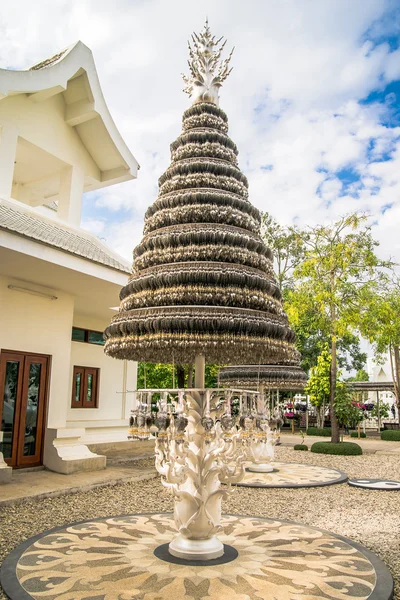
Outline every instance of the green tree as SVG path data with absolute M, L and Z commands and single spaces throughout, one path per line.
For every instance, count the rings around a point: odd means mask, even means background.
M 305 249 L 305 258 L 294 270 L 295 287 L 288 294 L 289 301 L 285 306 L 291 323 L 301 323 L 305 315 L 309 315 L 316 329 L 328 338 L 331 356 L 329 400 L 332 430 L 332 442 L 339 442 L 339 426 L 335 411 L 335 399 L 338 364 L 338 345 L 347 335 L 354 334 L 358 326 L 363 295 L 381 275 L 380 268 L 391 264 L 379 259 L 376 254 L 377 243 L 373 238 L 365 215 L 356 213 L 345 217 L 332 224 L 309 227 L 302 239 Z
M 326 408 L 329 402 L 330 379 L 331 356 L 327 348 L 320 353 L 317 359 L 317 364 L 311 370 L 309 379 L 304 391 L 308 394 L 312 405 L 316 408 L 317 416 L 317 427 L 322 428 L 324 425 L 324 420 Z
M 295 268 L 300 264 L 304 257 L 305 249 L 303 239 L 306 235 L 306 232 L 301 232 L 298 228 L 285 226 L 280 225 L 270 213 L 266 212 L 262 216 L 262 224 L 261 235 L 267 247 L 271 249 L 274 257 L 274 268 L 280 288 L 284 292 L 293 285 L 293 273 Z
M 285 308 L 290 302 L 289 291 L 294 287 L 294 271 L 301 264 L 305 257 L 307 248 L 305 242 L 309 236 L 308 231 L 293 227 L 280 225 L 270 213 L 265 212 L 262 216 L 262 236 L 267 246 L 272 250 L 274 257 L 274 268 L 284 298 Z M 310 306 L 308 310 L 304 310 L 299 322 L 290 323 L 297 335 L 297 345 L 302 357 L 302 366 L 307 372 L 317 364 L 317 358 L 329 342 L 329 336 L 320 328 L 314 307 Z M 352 332 L 348 333 L 338 340 L 338 364 L 340 368 L 348 370 L 361 369 L 365 364 L 367 355 L 361 351 L 359 337 Z
M 359 369 L 356 374 L 355 381 L 361 381 L 359 382 L 366 381 L 364 382 L 369 381 L 369 376 L 367 372 L 363 369 Z
M 173 388 L 173 364 L 146 363 L 138 363 L 138 372 L 137 389 L 146 389 Z
M 367 372 L 363 369 L 359 369 L 356 373 L 356 375 L 354 376 L 349 377 L 345 380 L 348 382 L 364 382 L 369 381 L 369 376 Z
M 138 374 L 137 389 L 166 389 L 175 387 L 184 388 L 189 388 L 194 386 L 194 376 L 193 365 L 178 365 L 155 363 L 138 363 Z M 217 376 L 221 366 L 214 364 L 207 364 L 205 368 L 205 386 L 209 388 L 213 388 L 217 387 L 218 380 Z
M 380 402 L 378 407 L 378 403 L 375 404 L 374 407 L 370 413 L 372 418 L 373 417 L 374 417 L 380 420 L 389 417 L 390 410 L 390 406 L 389 403 Z
M 384 353 L 388 353 L 391 367 L 396 403 L 399 413 L 399 423 L 400 421 L 400 281 L 398 277 L 386 281 L 386 285 L 375 285 L 373 290 L 366 290 L 364 297 L 364 304 L 361 314 L 361 322 L 360 329 L 365 336 L 373 345 L 376 357 L 380 359 Z
M 358 402 L 355 402 L 348 387 L 344 381 L 337 381 L 336 385 L 335 404 L 335 412 L 339 426 L 340 427 L 354 428 L 364 419 L 364 412 L 360 407 Z

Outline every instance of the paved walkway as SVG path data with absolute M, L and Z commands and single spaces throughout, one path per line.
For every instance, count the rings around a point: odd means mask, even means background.
M 148 479 L 154 476 L 156 470 L 151 467 L 143 467 L 137 461 L 142 458 L 150 458 L 154 456 L 154 450 L 150 449 L 143 453 L 130 455 L 126 450 L 123 455 L 119 452 L 107 453 L 107 468 L 99 471 L 81 472 L 68 475 L 59 474 L 45 469 L 27 471 L 23 469 L 13 471 L 11 483 L 0 486 L 0 506 L 8 505 L 81 491 L 87 491 L 101 486 L 118 484 L 118 483 Z
M 0 486 L 0 505 L 17 504 L 23 502 L 80 491 L 85 491 L 105 485 L 114 485 L 122 482 L 137 481 L 150 478 L 155 474 L 155 468 L 142 466 L 137 461 L 143 458 L 149 458 L 154 456 L 153 446 L 148 443 L 136 443 L 131 446 L 127 445 L 117 451 L 113 445 L 113 451 L 105 452 L 107 456 L 107 469 L 99 471 L 83 472 L 67 475 L 60 474 L 45 470 L 14 470 L 11 483 Z M 365 453 L 373 453 L 379 455 L 400 455 L 400 442 L 390 442 L 377 439 L 356 439 L 346 436 L 345 440 L 358 442 Z M 281 433 L 281 440 L 282 446 L 293 446 L 302 442 L 301 435 L 286 433 Z M 310 447 L 315 441 L 330 441 L 327 437 L 306 436 L 305 443 Z M 95 450 L 100 451 L 99 446 Z

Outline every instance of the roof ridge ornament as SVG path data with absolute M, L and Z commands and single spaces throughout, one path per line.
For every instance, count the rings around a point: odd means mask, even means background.
M 219 106 L 219 100 L 218 91 L 232 70 L 229 65 L 234 49 L 232 49 L 228 57 L 224 60 L 220 59 L 226 43 L 222 36 L 217 41 L 211 33 L 208 23 L 208 18 L 206 18 L 204 29 L 200 34 L 193 33 L 192 38 L 193 48 L 188 41 L 189 53 L 189 58 L 188 63 L 190 72 L 189 76 L 182 74 L 183 79 L 185 83 L 184 91 L 193 99 L 193 104 L 199 102 L 211 102 Z

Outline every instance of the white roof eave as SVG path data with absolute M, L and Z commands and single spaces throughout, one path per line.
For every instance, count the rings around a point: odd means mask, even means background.
M 0 69 L 0 100 L 8 96 L 21 93 L 32 94 L 45 90 L 60 87 L 60 92 L 66 90 L 68 82 L 81 68 L 86 72 L 94 101 L 94 108 L 102 120 L 112 141 L 123 159 L 128 166 L 132 178 L 137 177 L 137 172 L 140 167 L 121 136 L 111 116 L 103 96 L 92 53 L 80 40 L 62 52 L 60 58 L 43 67 L 29 70 L 17 70 Z

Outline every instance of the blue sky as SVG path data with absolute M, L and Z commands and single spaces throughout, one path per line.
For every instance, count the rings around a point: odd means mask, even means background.
M 121 133 L 141 165 L 138 180 L 85 195 L 83 209 L 83 225 L 129 259 L 141 236 L 145 209 L 156 199 L 158 178 L 169 163 L 169 145 L 180 133 L 181 117 L 190 100 L 182 92 L 181 72 L 186 70 L 187 49 L 186 42 L 192 31 L 202 29 L 206 13 L 215 35 L 228 37 L 227 48 L 234 46 L 233 71 L 221 90 L 221 107 L 228 113 L 231 137 L 238 144 L 240 165 L 249 179 L 251 201 L 261 209 L 269 211 L 283 223 L 312 224 L 333 219 L 354 210 L 365 210 L 370 214 L 376 236 L 381 242 L 380 254 L 400 259 L 400 20 L 400 0 L 249 0 L 245 3 L 238 0 L 205 0 L 201 3 L 190 0 L 115 0 L 114 4 L 101 0 L 39 1 L 16 0 L 0 7 L 0 64 L 5 67 L 24 68 L 81 39 L 93 52 L 106 101 Z

